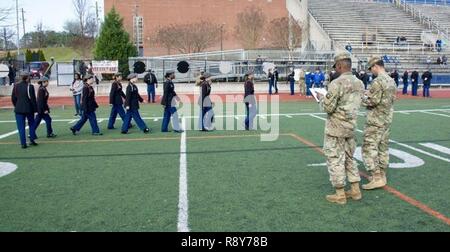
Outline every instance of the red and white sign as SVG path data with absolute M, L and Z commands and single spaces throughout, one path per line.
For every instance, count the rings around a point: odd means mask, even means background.
M 92 61 L 93 72 L 96 74 L 113 74 L 118 72 L 118 61 Z

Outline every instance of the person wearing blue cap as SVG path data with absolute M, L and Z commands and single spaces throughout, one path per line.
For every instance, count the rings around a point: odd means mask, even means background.
M 166 79 L 164 83 L 164 91 L 162 99 L 161 104 L 164 108 L 164 112 L 162 126 L 162 132 L 169 132 L 168 128 L 170 121 L 172 121 L 172 125 L 174 132 L 179 133 L 185 132 L 180 128 L 178 115 L 176 107 L 176 102 L 180 100 L 175 91 L 175 87 L 173 81 L 175 78 L 175 71 L 168 71 L 165 75 Z
M 38 138 L 35 133 L 34 122 L 34 115 L 37 111 L 37 103 L 36 99 L 34 86 L 30 82 L 30 76 L 28 72 L 22 72 L 20 75 L 22 81 L 19 83 L 14 85 L 12 92 L 11 99 L 14 106 L 14 109 L 18 132 L 19 132 L 20 142 L 23 149 L 27 149 L 26 135 L 26 131 L 25 120 L 27 120 L 29 127 L 30 145 L 35 146 L 39 145 L 34 141 Z
M 138 80 L 137 74 L 133 73 L 127 76 L 129 83 L 128 87 L 127 85 L 126 94 L 125 105 L 127 112 L 123 123 L 122 130 L 122 134 L 127 134 L 132 118 L 141 130 L 146 134 L 150 133 L 150 130 L 145 123 L 141 117 L 139 113 L 139 103 L 144 101 L 142 97 L 140 96 L 138 88 L 135 84 Z
M 75 134 L 81 130 L 85 123 L 86 123 L 88 119 L 92 130 L 92 135 L 99 136 L 104 135 L 100 131 L 98 126 L 96 114 L 95 112 L 98 107 L 98 105 L 95 99 L 95 92 L 92 86 L 94 82 L 94 76 L 87 74 L 84 78 L 85 83 L 83 89 L 82 96 L 82 100 L 81 107 L 83 112 L 81 118 L 76 125 L 70 128 L 74 136 Z
M 38 81 L 39 86 L 37 98 L 37 115 L 35 119 L 35 125 L 34 127 L 36 131 L 42 120 L 43 119 L 45 121 L 47 130 L 47 138 L 54 138 L 57 136 L 53 133 L 52 124 L 52 119 L 50 115 L 50 109 L 48 104 L 49 94 L 47 87 L 49 85 L 49 81 L 48 77 L 43 77 L 39 78 L 41 79 Z

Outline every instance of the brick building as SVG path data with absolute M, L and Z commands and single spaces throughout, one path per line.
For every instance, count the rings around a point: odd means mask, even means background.
M 138 36 L 137 40 L 141 45 L 144 56 L 164 55 L 168 53 L 167 49 L 161 47 L 156 45 L 152 41 L 158 28 L 173 24 L 183 24 L 197 22 L 201 20 L 206 20 L 223 26 L 223 32 L 222 41 L 224 50 L 236 49 L 243 48 L 235 37 L 234 31 L 237 21 L 237 14 L 241 12 L 248 7 L 255 8 L 261 8 L 269 22 L 274 19 L 287 16 L 286 4 L 286 0 L 104 0 L 105 13 L 108 13 L 114 6 L 124 19 L 124 24 L 127 30 L 136 42 L 136 35 Z M 207 51 L 220 50 L 221 46 L 219 42 Z M 171 53 L 178 53 L 176 50 Z

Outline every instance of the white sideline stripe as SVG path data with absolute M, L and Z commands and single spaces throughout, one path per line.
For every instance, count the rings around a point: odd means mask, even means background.
M 18 133 L 18 130 L 16 130 L 2 135 L 0 135 L 0 139 L 3 139 L 16 134 Z M 26 130 L 30 129 L 29 128 L 28 125 L 25 129 Z
M 426 111 L 423 111 L 425 112 L 421 112 L 427 114 L 440 116 L 445 117 L 446 117 L 450 118 L 450 115 L 442 114 L 435 113 Z
M 401 146 L 415 151 L 426 155 L 440 160 L 445 161 L 450 163 L 450 159 L 445 158 L 431 153 L 425 151 L 414 147 L 409 145 L 398 142 L 394 140 L 390 140 L 390 142 Z M 318 116 L 312 115 L 311 116 L 313 117 L 321 120 L 326 121 L 326 119 Z M 358 132 L 363 133 L 363 131 L 358 129 L 357 130 Z
M 158 122 L 159 118 L 156 118 L 152 120 L 155 122 Z
M 264 119 L 268 118 L 264 115 L 259 115 L 260 118 Z
M 269 116 L 280 116 L 278 117 L 285 116 L 303 116 L 318 115 L 318 116 L 322 115 L 326 115 L 326 113 L 289 113 L 285 114 L 260 114 L 258 115 L 259 117 L 264 116 L 268 117 Z M 410 110 L 398 111 L 394 111 L 394 113 L 413 113 L 434 112 L 446 112 L 446 111 L 450 112 L 450 109 L 431 109 L 429 110 Z M 215 115 L 216 118 L 233 118 L 239 119 L 239 117 L 246 117 L 246 115 Z M 75 122 L 79 120 L 80 119 L 55 119 L 57 120 L 52 120 L 52 122 Z M 163 118 L 161 117 L 143 117 L 144 120 L 153 120 L 156 118 L 161 120 Z M 0 123 L 14 123 L 17 121 L 11 120 L 7 120 L 3 121 L 0 121 Z M 198 116 L 185 116 L 186 119 L 198 119 Z M 98 118 L 98 120 L 108 120 L 108 118 Z M 443 115 L 441 116 L 445 116 L 447 115 Z
M 72 124 L 78 121 L 76 120 L 78 119 L 75 119 L 70 121 L 69 120 L 68 124 Z M 60 120 L 52 120 L 56 122 Z
M 410 113 L 406 112 L 398 112 L 398 113 L 406 115 L 410 115 Z
M 444 153 L 450 155 L 450 148 L 445 147 L 437 144 L 431 143 L 420 143 L 420 145 L 421 145 L 428 148 Z
M 178 221 L 177 228 L 178 232 L 189 232 L 188 221 L 188 199 L 187 176 L 187 166 L 186 143 L 186 131 L 181 134 L 180 155 L 180 169 L 179 188 Z M 182 121 L 182 129 L 185 129 L 185 119 L 183 116 Z
M 288 118 L 294 118 L 290 115 L 284 115 Z
M 98 123 L 101 123 L 106 120 L 104 119 L 100 119 L 99 118 Z

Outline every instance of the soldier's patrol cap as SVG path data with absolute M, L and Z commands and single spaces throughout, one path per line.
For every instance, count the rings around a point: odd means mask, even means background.
M 49 81 L 49 78 L 45 76 L 44 76 L 40 78 L 39 81 L 40 82 L 44 82 Z
M 129 80 L 133 79 L 138 77 L 136 73 L 132 73 L 128 75 L 127 78 Z
M 204 73 L 203 76 L 205 79 L 212 77 L 213 76 L 209 73 Z
M 171 70 L 170 70 L 166 72 L 166 76 L 168 76 L 175 73 L 175 71 Z
M 371 70 L 372 67 L 376 65 L 374 64 L 380 63 L 378 62 L 383 62 L 383 60 L 379 57 L 372 57 L 368 62 L 367 68 L 369 69 L 367 70 Z
M 351 60 L 351 55 L 347 53 L 340 53 L 336 55 L 334 59 L 334 65 L 331 67 L 334 68 L 336 67 L 336 63 L 342 60 Z
M 30 73 L 27 71 L 21 71 L 19 75 L 21 77 L 30 76 Z

